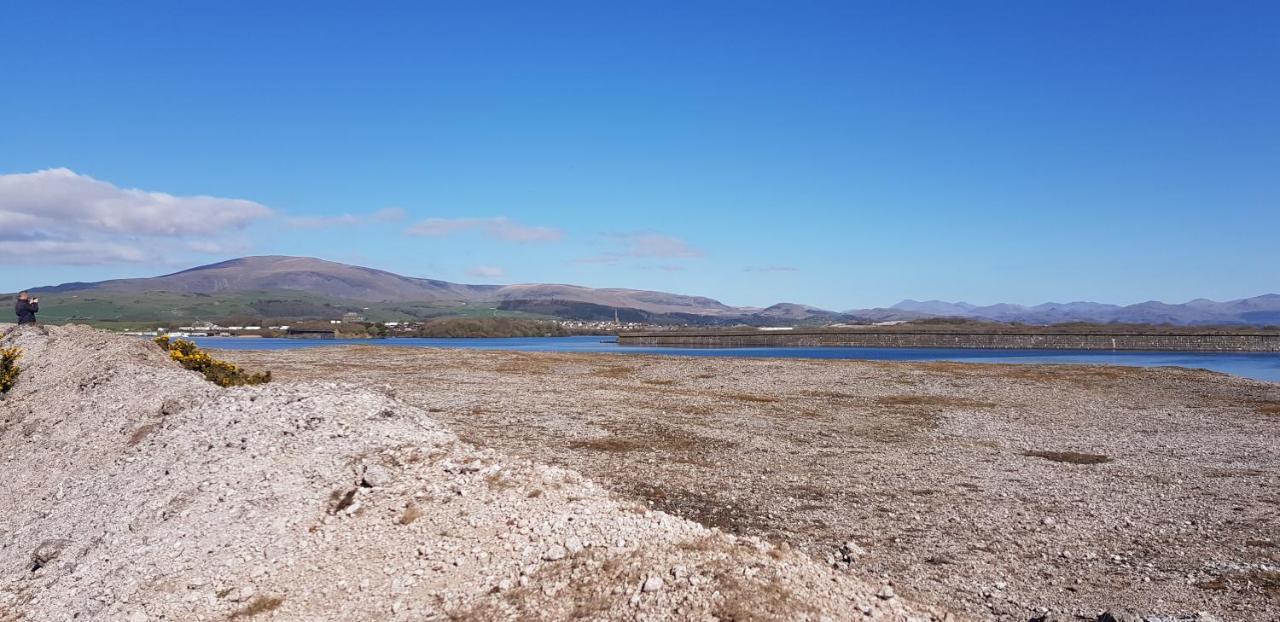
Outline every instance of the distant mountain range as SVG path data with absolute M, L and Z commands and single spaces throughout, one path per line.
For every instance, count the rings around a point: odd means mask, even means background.
M 1029 324 L 1056 324 L 1074 322 L 1193 325 L 1226 324 L 1241 324 L 1264 325 L 1280 324 L 1280 295 L 1268 294 L 1250 298 L 1219 302 L 1200 298 L 1183 304 L 1170 304 L 1157 301 L 1151 301 L 1125 306 L 1093 302 L 1045 303 L 1029 307 L 1015 304 L 998 304 L 978 306 L 962 302 L 926 301 L 905 300 L 885 310 L 860 310 L 848 312 L 855 315 L 864 315 L 872 311 L 881 311 L 890 316 L 895 311 L 903 314 L 899 319 L 913 319 L 921 317 L 951 317 L 1000 322 L 1017 322 Z
M 1154 301 L 1125 306 L 1089 302 L 1047 303 L 1030 307 L 1008 304 L 980 306 L 959 302 L 905 300 L 891 307 L 836 312 L 794 303 L 780 303 L 766 308 L 732 307 L 710 298 L 653 291 L 554 284 L 478 285 L 403 276 L 380 270 L 303 257 L 261 256 L 230 260 L 157 277 L 65 284 L 32 290 L 60 300 L 68 319 L 99 319 L 96 315 L 111 314 L 118 320 L 126 318 L 146 300 L 156 299 L 139 320 L 188 319 L 219 312 L 282 317 L 322 317 L 343 310 L 364 310 L 396 320 L 450 314 L 449 309 L 480 306 L 498 312 L 587 320 L 608 320 L 700 324 L 824 324 L 840 322 L 873 322 L 948 317 L 987 321 L 1050 324 L 1069 322 L 1176 324 L 1280 324 L 1280 294 L 1223 302 L 1200 299 L 1183 304 L 1168 304 Z

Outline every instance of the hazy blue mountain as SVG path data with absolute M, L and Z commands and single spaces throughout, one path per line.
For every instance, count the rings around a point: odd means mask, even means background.
M 1018 322 L 1032 324 L 1054 324 L 1070 322 L 1200 325 L 1219 324 L 1280 324 L 1280 295 L 1269 294 L 1250 298 L 1219 302 L 1201 298 L 1180 304 L 1149 301 L 1126 306 L 1083 301 L 1064 303 L 1049 302 L 1029 307 L 1004 303 L 982 306 L 961 302 L 905 300 L 889 308 L 849 311 L 853 315 L 864 317 L 874 314 L 880 317 L 892 315 L 888 311 L 901 311 L 937 317 L 951 317 L 1003 322 Z

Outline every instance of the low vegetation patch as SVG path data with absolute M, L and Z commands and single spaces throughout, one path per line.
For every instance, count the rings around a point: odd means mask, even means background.
M 160 336 L 154 340 L 160 347 L 167 351 L 172 359 L 180 363 L 184 368 L 199 372 L 209 381 L 223 387 L 264 384 L 271 381 L 271 372 L 250 373 L 231 363 L 213 358 L 190 341 L 181 339 L 171 341 L 167 336 Z
M 233 620 L 249 618 L 278 609 L 285 599 L 272 596 L 259 596 L 254 598 L 246 605 L 231 614 L 228 619 Z
M 780 401 L 778 397 L 749 394 L 727 394 L 722 397 L 736 400 L 755 403 L 775 403 Z
M 632 367 L 620 365 L 610 365 L 592 370 L 591 375 L 596 377 L 609 378 L 626 378 L 631 376 L 635 373 L 636 369 Z
M 0 394 L 8 392 L 15 384 L 22 369 L 16 363 L 22 354 L 21 349 L 16 347 L 0 349 Z
M 1254 403 L 1255 409 L 1260 413 L 1265 415 L 1280 416 L 1280 401 L 1267 401 L 1258 401 Z
M 896 395 L 877 398 L 877 403 L 884 406 L 915 407 L 940 407 L 963 408 L 994 408 L 997 404 L 987 401 L 973 400 L 964 398 L 934 395 Z
M 1088 465 L 1106 463 L 1114 461 L 1111 457 L 1105 455 L 1084 453 L 1069 451 L 1027 451 L 1022 454 L 1031 457 L 1037 457 L 1056 462 Z

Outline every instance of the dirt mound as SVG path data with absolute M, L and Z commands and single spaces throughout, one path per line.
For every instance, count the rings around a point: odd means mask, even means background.
M 0 620 L 372 620 L 681 619 L 698 620 L 943 619 L 944 615 L 905 603 L 886 586 L 869 586 L 791 551 L 748 538 L 736 538 L 614 497 L 572 471 L 512 460 L 461 442 L 420 410 L 398 402 L 391 393 L 332 383 L 299 383 L 220 389 L 175 365 L 150 343 L 75 327 L 20 328 L 5 334 L 0 343 L 24 348 L 23 375 L 0 406 L 0 447 L 6 503 L 0 509 Z

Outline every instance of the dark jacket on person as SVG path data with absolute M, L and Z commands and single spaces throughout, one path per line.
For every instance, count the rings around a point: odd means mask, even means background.
M 38 303 L 34 303 L 29 300 L 23 300 L 19 299 L 16 303 L 15 308 L 15 312 L 18 318 L 18 324 L 36 323 L 36 319 L 35 315 L 39 308 Z

